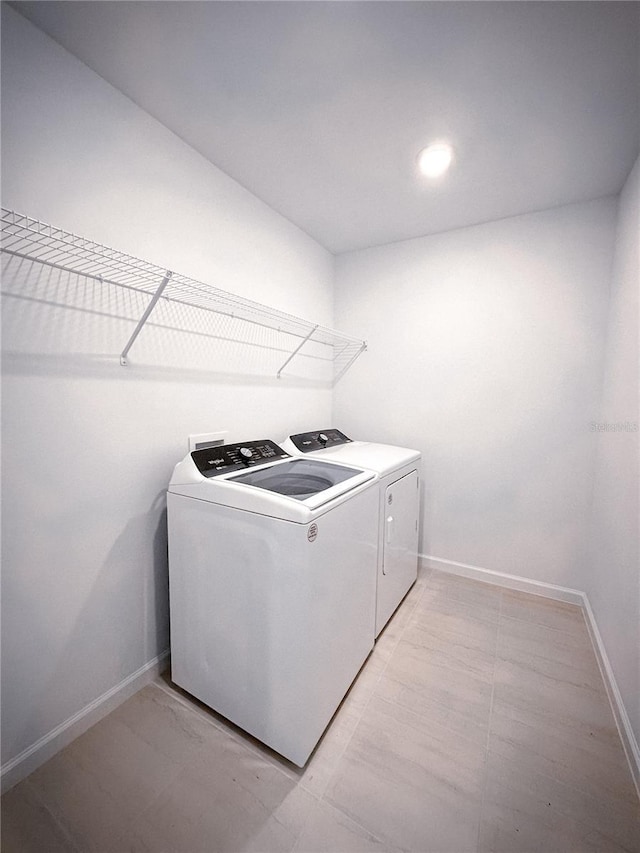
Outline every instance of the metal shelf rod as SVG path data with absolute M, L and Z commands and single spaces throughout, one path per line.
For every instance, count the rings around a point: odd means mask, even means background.
M 167 271 L 163 279 L 149 303 L 120 356 L 120 363 L 124 366 L 128 365 L 127 357 L 129 350 L 140 333 L 148 318 L 152 312 L 171 278 L 173 272 Z
M 277 372 L 277 378 L 280 379 L 282 371 L 300 350 L 304 345 L 312 336 L 318 327 L 318 325 L 315 325 L 308 334 L 293 351 L 288 357 Z

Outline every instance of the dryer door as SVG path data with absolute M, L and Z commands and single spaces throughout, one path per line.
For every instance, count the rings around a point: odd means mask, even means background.
M 376 636 L 378 635 L 406 593 L 417 577 L 418 518 L 419 502 L 418 475 L 417 471 L 412 471 L 388 486 L 384 494 L 383 517 L 382 565 L 378 580 L 378 588 L 376 626 Z

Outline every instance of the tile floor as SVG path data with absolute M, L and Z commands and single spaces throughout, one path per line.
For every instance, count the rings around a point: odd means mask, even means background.
M 167 676 L 146 687 L 9 792 L 2 799 L 2 853 L 58 853 L 62 851 L 136 851 L 178 853 L 305 851 L 412 851 L 430 853 L 485 851 L 560 853 L 638 853 L 640 849 L 640 808 L 580 608 L 436 572 L 421 577 L 386 629 L 305 769 L 300 771 L 173 687 Z

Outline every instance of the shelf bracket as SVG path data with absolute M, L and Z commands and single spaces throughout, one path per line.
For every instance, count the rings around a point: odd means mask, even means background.
M 319 325 L 320 324 L 316 324 L 307 335 L 288 357 L 277 372 L 277 378 L 280 379 L 283 370 L 290 362 L 301 349 L 308 340 L 312 337 Z
M 347 363 L 338 373 L 334 378 L 334 384 L 341 378 L 357 359 L 363 352 L 367 350 L 367 342 L 363 341 L 360 347 L 350 360 Z
M 172 271 L 167 271 L 162 281 L 155 292 L 127 343 L 120 356 L 120 364 L 127 367 L 128 363 L 127 356 L 132 346 L 145 324 L 170 280 L 172 276 Z

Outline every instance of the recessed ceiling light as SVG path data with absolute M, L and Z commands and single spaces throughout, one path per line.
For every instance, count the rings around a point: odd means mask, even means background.
M 453 151 L 450 145 L 443 143 L 435 143 L 422 150 L 418 157 L 418 166 L 422 174 L 430 178 L 435 178 L 444 174 L 451 164 L 453 157 Z

